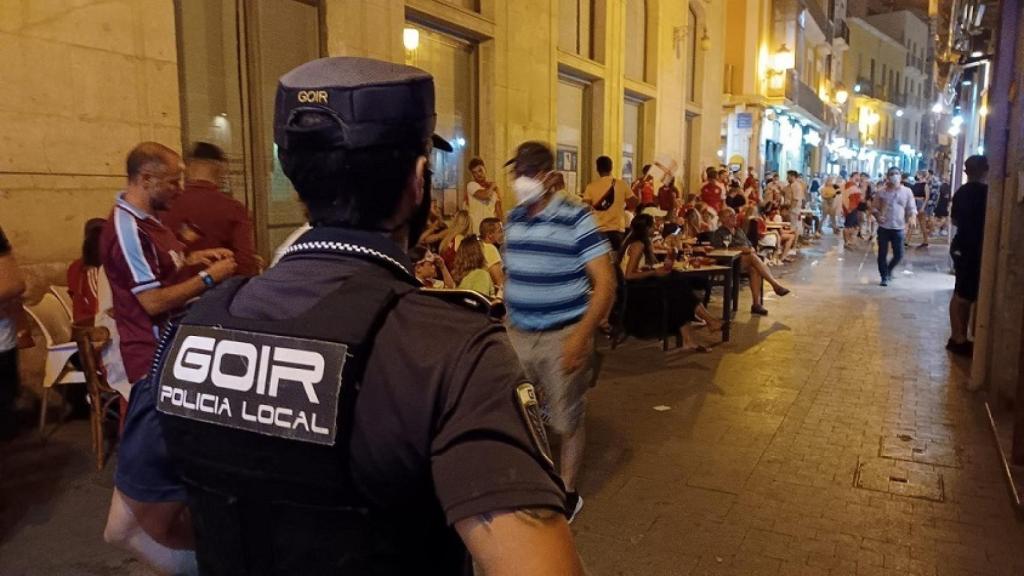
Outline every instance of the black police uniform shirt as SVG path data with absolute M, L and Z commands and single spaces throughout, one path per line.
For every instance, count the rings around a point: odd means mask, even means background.
M 424 510 L 423 500 L 450 525 L 460 520 L 499 510 L 541 507 L 565 512 L 565 491 L 549 463 L 546 443 L 539 442 L 516 398 L 516 388 L 527 380 L 502 327 L 481 313 L 449 302 L 422 291 L 405 296 L 384 321 L 365 369 L 365 378 L 354 408 L 350 448 L 352 483 L 365 499 L 387 515 Z M 354 256 L 325 252 L 288 254 L 280 263 L 242 287 L 229 309 L 233 316 L 267 320 L 296 317 L 355 275 L 395 278 L 383 264 Z M 134 387 L 115 482 L 121 492 L 139 501 L 185 500 L 186 492 L 167 457 L 155 408 L 156 396 L 145 379 Z M 393 242 L 378 234 L 337 229 L 315 228 L 297 241 L 299 247 L 310 238 L 371 247 L 411 277 L 412 264 Z M 337 310 L 339 321 L 345 310 Z

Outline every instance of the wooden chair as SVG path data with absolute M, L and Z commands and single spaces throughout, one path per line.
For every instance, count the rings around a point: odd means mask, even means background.
M 110 333 L 105 327 L 74 326 L 71 332 L 77 345 L 82 368 L 85 375 L 90 406 L 90 421 L 92 437 L 92 448 L 96 456 L 96 471 L 102 470 L 106 460 L 104 440 L 104 421 L 111 404 L 119 400 L 120 395 L 108 385 L 99 361 L 99 350 L 110 341 Z
M 39 425 L 40 432 L 45 428 L 49 389 L 56 385 L 79 383 L 86 383 L 85 374 L 72 365 L 71 358 L 78 350 L 76 343 L 71 340 L 71 318 L 66 314 L 56 296 L 52 294 L 44 294 L 42 300 L 34 306 L 24 306 L 25 310 L 35 321 L 43 334 L 47 349 L 45 365 Z
M 73 305 L 68 286 L 51 285 L 49 290 L 57 299 L 66 313 L 69 321 L 73 321 Z

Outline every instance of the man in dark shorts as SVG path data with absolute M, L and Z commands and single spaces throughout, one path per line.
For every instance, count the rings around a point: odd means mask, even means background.
M 957 231 L 950 248 L 956 277 L 956 283 L 949 307 L 951 334 L 946 346 L 947 350 L 955 354 L 969 357 L 973 356 L 973 343 L 967 339 L 967 335 L 971 306 L 977 300 L 980 281 L 982 250 L 984 236 L 986 204 L 988 187 L 985 181 L 988 175 L 989 165 L 985 156 L 977 155 L 968 158 L 964 164 L 968 181 L 958 189 L 953 197 L 951 217 Z

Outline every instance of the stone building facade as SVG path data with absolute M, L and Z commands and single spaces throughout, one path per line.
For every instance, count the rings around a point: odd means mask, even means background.
M 495 175 L 519 142 L 537 138 L 558 147 L 560 168 L 572 174 L 576 191 L 594 177 L 593 159 L 608 154 L 628 179 L 657 156 L 675 159 L 689 188 L 698 186 L 700 169 L 719 162 L 723 57 L 727 28 L 721 2 L 649 0 L 109 0 L 10 1 L 0 3 L 0 80 L 7 97 L 0 99 L 0 222 L 23 264 L 63 266 L 77 255 L 84 221 L 107 214 L 124 180 L 123 156 L 136 142 L 153 139 L 180 150 L 201 139 L 217 142 L 228 152 L 233 170 L 226 188 L 249 207 L 256 223 L 258 246 L 265 254 L 304 217 L 275 161 L 270 126 L 276 77 L 298 63 L 324 55 L 366 56 L 422 66 L 438 78 L 439 130 L 458 145 L 454 156 L 436 158 L 435 196 L 450 209 L 457 207 L 469 157 L 482 156 Z

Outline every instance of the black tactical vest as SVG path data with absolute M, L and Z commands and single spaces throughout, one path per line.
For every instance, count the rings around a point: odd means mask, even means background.
M 388 314 L 415 287 L 397 280 L 386 281 L 354 278 L 297 318 L 275 321 L 234 318 L 228 308 L 244 281 L 233 279 L 204 296 L 162 340 L 153 371 L 157 401 L 168 449 L 187 486 L 202 575 L 389 575 L 462 573 L 466 560 L 464 549 L 438 554 L 438 549 L 451 549 L 451 531 L 445 528 L 443 517 L 424 519 L 422 511 L 410 510 L 406 523 L 381 517 L 354 491 L 348 465 L 351 414 L 374 339 Z M 445 557 L 447 566 L 424 566 L 423 559 Z M 435 531 L 410 530 L 408 524 L 423 526 L 425 521 L 439 528 Z

